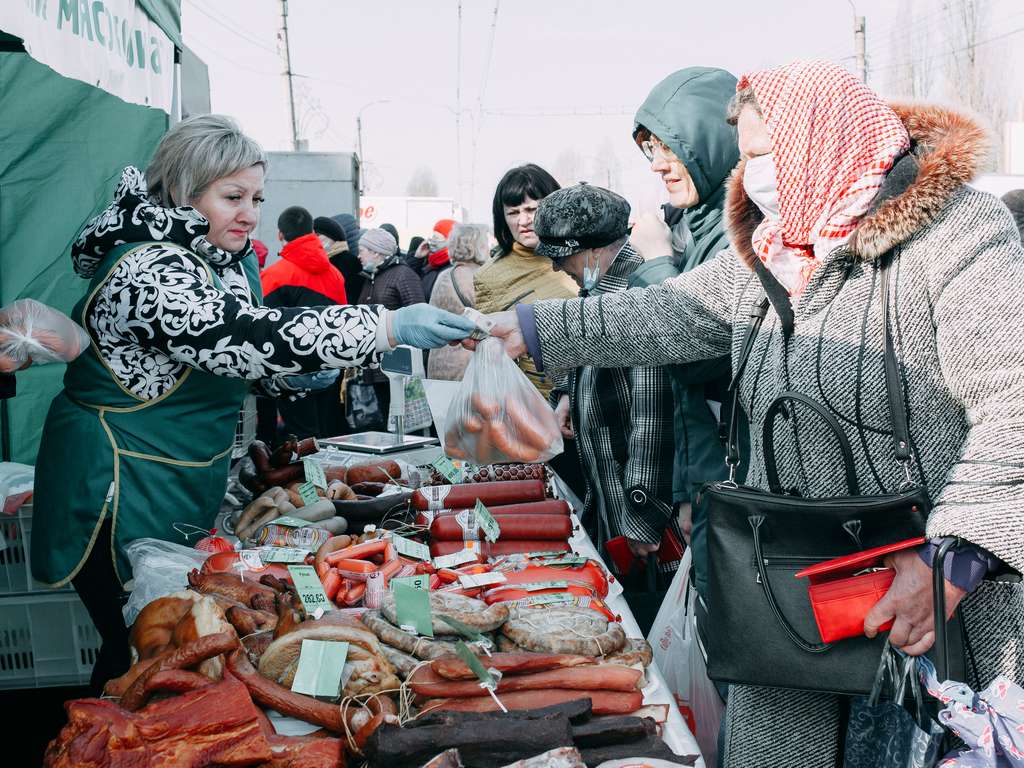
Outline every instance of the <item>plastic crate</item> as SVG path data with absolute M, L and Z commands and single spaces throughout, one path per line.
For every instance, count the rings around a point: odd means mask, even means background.
M 33 688 L 87 684 L 101 645 L 100 638 L 84 606 L 75 593 L 55 593 L 0 597 L 0 689 Z
M 0 548 L 0 596 L 32 592 L 61 593 L 70 593 L 74 590 L 69 586 L 55 590 L 32 578 L 30 560 L 30 545 L 33 520 L 31 504 L 26 504 L 13 516 L 0 515 L 0 533 L 6 546 Z

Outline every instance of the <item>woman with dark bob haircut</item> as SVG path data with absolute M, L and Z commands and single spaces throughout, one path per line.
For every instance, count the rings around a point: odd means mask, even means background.
M 510 169 L 502 178 L 496 189 L 492 204 L 493 230 L 500 248 L 499 257 L 510 254 L 516 241 L 531 251 L 538 245 L 538 240 L 532 229 L 533 217 L 539 201 L 561 187 L 552 175 L 536 164 L 528 164 Z

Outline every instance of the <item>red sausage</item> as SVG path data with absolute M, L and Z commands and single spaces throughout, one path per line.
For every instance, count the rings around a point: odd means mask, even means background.
M 430 510 L 472 508 L 478 499 L 488 507 L 516 503 L 542 501 L 546 498 L 544 481 L 538 480 L 517 480 L 453 485 L 430 486 L 418 489 L 412 495 L 413 508 L 419 510 Z
M 572 550 L 566 541 L 517 540 L 501 541 L 497 542 L 472 542 L 473 546 L 470 551 L 485 557 L 493 557 L 505 555 L 535 552 L 568 552 Z M 466 543 L 462 541 L 433 541 L 430 545 L 431 556 L 436 557 L 455 553 L 466 548 Z
M 572 519 L 566 515 L 492 514 L 500 529 L 499 540 L 548 540 L 563 541 L 571 537 L 573 530 Z M 431 540 L 446 541 L 480 540 L 484 538 L 479 522 L 472 514 L 466 515 L 446 515 L 437 517 L 429 527 Z M 472 518 L 473 526 L 467 525 Z

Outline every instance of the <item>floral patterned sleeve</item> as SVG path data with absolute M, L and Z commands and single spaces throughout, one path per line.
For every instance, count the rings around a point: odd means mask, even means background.
M 89 325 L 102 356 L 126 386 L 141 397 L 153 397 L 168 389 L 189 366 L 222 376 L 255 379 L 374 363 L 379 307 L 342 305 L 316 308 L 270 308 L 253 306 L 248 299 L 248 289 L 240 272 L 218 274 L 226 288 L 220 289 L 211 283 L 207 266 L 191 253 L 174 245 L 154 244 L 132 252 L 119 263 L 97 292 L 89 311 Z

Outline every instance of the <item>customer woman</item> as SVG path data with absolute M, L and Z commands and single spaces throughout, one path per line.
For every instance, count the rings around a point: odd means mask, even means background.
M 1009 212 L 996 198 L 966 186 L 982 165 L 985 135 L 973 121 L 942 107 L 888 105 L 841 67 L 824 62 L 799 62 L 741 77 L 731 113 L 738 126 L 741 159 L 728 190 L 730 248 L 705 265 L 658 286 L 581 301 L 543 302 L 499 317 L 510 354 L 532 349 L 547 367 L 649 365 L 704 360 L 739 350 L 750 310 L 766 292 L 772 306 L 752 349 L 739 389 L 754 434 L 760 434 L 768 404 L 784 389 L 802 393 L 832 411 L 852 443 L 859 486 L 871 494 L 899 488 L 905 470 L 894 461 L 883 361 L 879 264 L 891 258 L 889 323 L 903 378 L 913 460 L 906 469 L 934 503 L 926 525 L 929 537 L 956 535 L 964 540 L 946 573 L 947 609 L 961 603 L 971 656 L 968 683 L 986 685 L 998 674 L 1024 680 L 1020 643 L 1024 620 L 1022 584 L 982 578 L 1001 568 L 1024 570 L 1024 348 L 1020 343 L 1020 297 L 1024 295 L 1024 251 Z M 733 684 L 728 699 L 722 760 L 725 766 L 835 766 L 844 726 L 844 704 L 839 696 Z M 864 620 L 869 637 L 888 619 L 895 620 L 888 641 L 910 654 L 922 654 L 935 642 L 930 563 L 935 543 L 889 557 L 895 582 Z M 774 443 L 782 485 L 810 498 L 843 495 L 847 486 L 835 466 L 835 440 L 816 418 L 791 418 Z M 765 457 L 753 446 L 746 484 L 766 489 Z
M 430 301 L 432 306 L 460 315 L 465 309 L 475 307 L 474 275 L 488 257 L 488 231 L 485 226 L 477 224 L 456 224 L 448 237 L 448 253 L 453 267 L 440 275 L 434 286 Z M 428 357 L 427 378 L 460 381 L 472 354 L 457 345 L 431 351 Z
M 438 277 L 450 268 L 451 264 L 449 252 L 449 236 L 456 223 L 454 219 L 443 219 L 437 221 L 431 234 L 425 243 L 420 245 L 420 258 L 425 259 L 425 263 L 421 262 L 422 268 L 420 273 L 422 277 L 422 284 L 425 297 L 429 301 Z
M 237 417 L 249 380 L 261 379 L 272 389 L 277 376 L 366 364 L 398 342 L 430 348 L 466 335 L 473 325 L 428 306 L 394 312 L 379 307 L 261 308 L 260 281 L 249 237 L 258 224 L 266 160 L 264 153 L 229 117 L 208 114 L 181 122 L 163 137 L 144 176 L 136 168 L 126 168 L 109 207 L 86 225 L 71 249 L 76 274 L 89 282 L 72 316 L 88 331 L 93 345 L 67 368 L 64 388 L 50 406 L 38 457 L 31 558 L 34 577 L 55 587 L 73 583 L 104 641 L 93 675 L 94 687 L 125 670 L 129 662 L 127 633 L 121 616 L 122 586 L 132 575 L 124 546 L 135 539 L 150 538 L 187 543 L 185 535 L 210 527 L 223 497 Z

